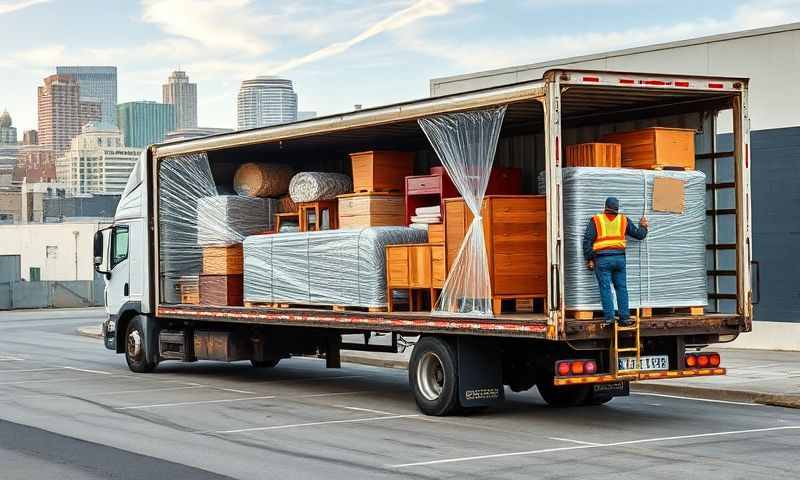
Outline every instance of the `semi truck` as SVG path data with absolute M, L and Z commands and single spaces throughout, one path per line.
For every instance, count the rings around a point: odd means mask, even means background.
M 341 349 L 392 352 L 412 346 L 408 372 L 417 405 L 427 415 L 445 415 L 489 406 L 503 399 L 506 386 L 516 392 L 536 387 L 547 404 L 561 406 L 598 405 L 629 392 L 629 382 L 726 374 L 719 354 L 705 350 L 709 345 L 732 341 L 740 334 L 751 330 L 756 283 L 753 278 L 750 183 L 748 82 L 746 78 L 557 69 L 546 71 L 543 78 L 468 92 L 365 109 L 298 122 L 150 146 L 133 169 L 110 227 L 97 233 L 94 244 L 95 269 L 106 276 L 105 303 L 108 316 L 102 327 L 105 347 L 124 356 L 131 371 L 147 374 L 164 361 L 250 361 L 255 368 L 270 368 L 294 355 L 319 355 L 329 368 L 339 368 Z M 493 315 L 449 315 L 432 312 L 383 312 L 272 305 L 219 306 L 180 302 L 164 267 L 164 163 L 195 154 L 205 154 L 215 177 L 229 179 L 237 166 L 255 157 L 293 165 L 300 169 L 348 172 L 347 152 L 387 149 L 417 152 L 415 166 L 420 171 L 436 160 L 417 120 L 438 115 L 501 107 L 507 107 L 494 164 L 522 168 L 525 191 L 535 193 L 539 177 L 545 180 L 547 294 L 540 311 Z M 564 204 L 562 178 L 565 145 L 595 140 L 605 133 L 649 126 L 678 127 L 695 129 L 696 163 L 706 175 L 706 267 L 708 278 L 708 305 L 700 313 L 656 308 L 648 316 L 640 315 L 628 330 L 604 324 L 601 319 L 577 319 L 565 304 Z M 719 152 L 715 134 L 722 129 L 733 132 L 733 149 Z M 374 343 L 372 332 L 383 333 L 390 342 Z

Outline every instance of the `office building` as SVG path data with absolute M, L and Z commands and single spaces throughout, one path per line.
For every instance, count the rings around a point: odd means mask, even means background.
M 101 113 L 97 99 L 92 98 L 82 102 L 80 98 L 80 88 L 78 82 L 71 76 L 52 75 L 44 78 L 44 85 L 38 87 L 37 97 L 38 101 L 38 130 L 39 144 L 43 147 L 53 150 L 56 156 L 61 155 L 69 146 L 70 141 L 79 133 L 83 124 L 100 121 Z
M 152 144 L 161 143 L 168 132 L 175 130 L 176 117 L 174 105 L 159 103 L 151 101 L 133 101 L 118 105 L 118 123 L 126 147 L 145 148 Z
M 70 75 L 78 82 L 80 89 L 80 99 L 94 99 L 100 102 L 102 113 L 100 123 L 107 125 L 116 125 L 117 85 L 117 68 L 113 66 L 56 66 L 56 75 Z
M 25 130 L 23 133 L 23 140 L 22 145 L 38 145 L 38 134 L 37 130 Z
M 237 129 L 242 130 L 292 122 L 297 121 L 297 96 L 293 89 L 291 80 L 268 76 L 260 76 L 253 79 L 243 81 L 238 95 L 237 112 Z
M 72 142 L 69 149 L 56 161 L 56 173 L 59 183 L 64 185 L 68 193 L 73 195 L 89 193 L 99 193 L 122 194 L 131 171 L 135 165 L 142 150 L 138 148 L 124 147 L 122 134 L 116 127 L 97 127 L 89 124 Z
M 12 119 L 7 110 L 5 110 L 0 116 L 0 145 L 14 145 L 18 144 L 17 131 L 13 124 Z
M 197 128 L 197 84 L 189 82 L 189 78 L 184 71 L 174 71 L 169 77 L 167 83 L 162 86 L 162 99 L 164 104 L 170 104 L 175 106 L 176 118 L 176 129 Z
M 54 182 L 56 178 L 56 169 L 55 156 L 53 151 L 47 148 L 37 145 L 22 145 L 19 149 L 16 160 L 13 177 L 13 183 L 18 185 L 24 182 L 31 183 L 45 183 Z

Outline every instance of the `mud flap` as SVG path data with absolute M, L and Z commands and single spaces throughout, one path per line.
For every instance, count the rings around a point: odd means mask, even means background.
M 619 382 L 607 383 L 593 384 L 589 395 L 593 398 L 613 397 L 620 396 L 630 396 L 630 381 L 617 381 Z
M 457 337 L 458 373 L 459 402 L 462 407 L 481 407 L 494 405 L 504 400 L 504 390 L 502 382 L 502 360 L 496 343 L 490 339 L 484 339 L 464 337 Z
M 144 352 L 147 359 L 154 364 L 158 364 L 159 360 L 159 336 L 158 321 L 153 317 L 149 315 L 139 315 L 141 321 L 145 339 L 144 346 Z

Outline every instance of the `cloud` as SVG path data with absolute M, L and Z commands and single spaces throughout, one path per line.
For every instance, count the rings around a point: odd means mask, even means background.
M 457 43 L 437 39 L 435 34 L 418 30 L 405 31 L 395 34 L 395 44 L 424 55 L 445 60 L 457 69 L 483 70 L 611 51 L 678 40 L 789 23 L 800 20 L 800 1 L 777 1 L 764 3 L 741 5 L 735 9 L 732 16 L 723 19 L 701 18 L 693 21 L 664 25 L 655 24 L 625 30 L 532 36 L 521 38 L 482 38 L 480 43 L 465 41 Z
M 313 52 L 288 61 L 275 68 L 271 73 L 277 74 L 326 58 L 343 53 L 356 45 L 382 33 L 400 29 L 420 20 L 429 17 L 446 15 L 456 7 L 462 4 L 476 3 L 480 0 L 418 0 L 411 5 L 375 23 L 350 39 L 330 44 Z
M 273 48 L 261 34 L 272 23 L 268 16 L 260 15 L 253 11 L 250 0 L 144 0 L 142 19 L 146 22 L 156 24 L 165 32 L 169 34 L 190 39 L 211 50 L 228 49 L 254 55 L 259 55 L 267 52 Z
M 51 0 L 19 0 L 10 2 L 0 3 L 0 15 L 9 13 L 21 10 L 29 7 L 34 6 L 40 4 L 47 3 Z

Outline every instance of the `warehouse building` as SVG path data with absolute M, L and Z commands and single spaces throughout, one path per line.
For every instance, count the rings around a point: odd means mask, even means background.
M 800 105 L 800 23 L 784 25 L 570 58 L 434 79 L 430 83 L 430 95 L 439 96 L 541 78 L 546 70 L 561 67 L 621 71 L 750 77 L 751 154 L 752 160 L 753 259 L 760 264 L 754 270 L 759 273 L 760 285 L 755 287 L 756 317 L 754 332 L 737 340 L 737 345 L 770 348 L 800 349 L 800 287 L 797 281 L 797 261 L 792 259 L 799 237 L 800 207 L 800 118 L 797 113 Z M 717 120 L 719 133 L 717 151 L 723 151 L 730 143 L 731 117 L 722 112 Z

